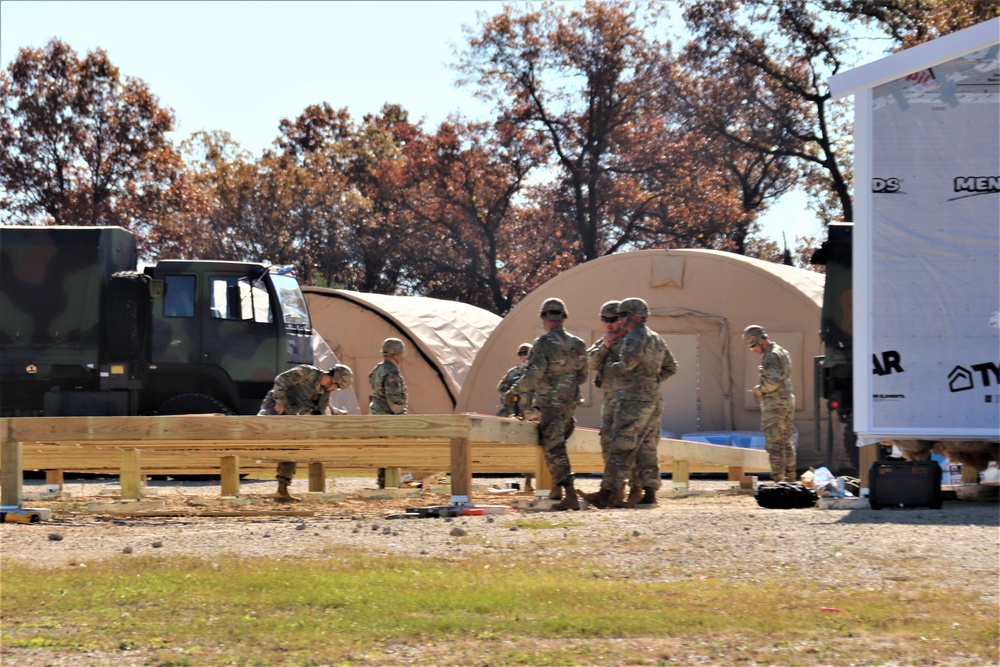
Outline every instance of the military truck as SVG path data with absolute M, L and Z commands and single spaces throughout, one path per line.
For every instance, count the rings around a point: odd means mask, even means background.
M 137 238 L 120 227 L 40 227 L 0 226 L 0 414 L 4 416 L 117 416 L 207 413 L 255 414 L 277 374 L 299 363 L 313 363 L 312 330 L 307 306 L 296 279 L 287 271 L 257 263 L 210 260 L 161 260 L 138 269 Z
M 853 424 L 854 395 L 853 390 L 853 340 L 852 241 L 853 223 L 829 223 L 828 228 L 828 239 L 812 254 L 811 263 L 827 267 L 820 326 L 820 337 L 825 351 L 816 367 L 821 397 L 826 400 L 830 414 L 836 414 L 843 429 L 844 447 L 851 463 L 857 469 L 859 462 L 856 436 Z

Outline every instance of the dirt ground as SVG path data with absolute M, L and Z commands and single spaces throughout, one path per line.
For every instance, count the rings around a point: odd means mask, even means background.
M 506 513 L 450 518 L 390 519 L 410 508 L 449 504 L 448 493 L 427 493 L 416 498 L 368 499 L 361 496 L 375 487 L 374 478 L 330 478 L 325 496 L 312 496 L 291 505 L 274 502 L 274 480 L 244 480 L 238 500 L 220 500 L 218 486 L 208 483 L 149 482 L 143 500 L 147 516 L 120 513 L 117 480 L 67 481 L 62 499 L 27 500 L 23 507 L 52 509 L 52 517 L 38 524 L 0 523 L 0 565 L 18 560 L 44 567 L 77 566 L 130 554 L 304 558 L 325 558 L 331 548 L 349 548 L 367 553 L 463 560 L 485 555 L 547 563 L 565 563 L 567 556 L 586 562 L 601 562 L 612 550 L 622 575 L 636 581 L 667 581 L 724 576 L 730 580 L 756 581 L 769 575 L 814 581 L 832 590 L 891 590 L 932 576 L 951 589 L 971 593 L 985 605 L 1000 605 L 1000 515 L 996 498 L 972 500 L 946 499 L 942 509 L 769 510 L 759 507 L 750 493 L 732 489 L 725 479 L 693 479 L 689 489 L 673 491 L 666 479 L 655 507 L 554 513 L 530 508 L 498 507 Z M 475 479 L 473 505 L 528 505 L 535 494 L 493 488 L 522 479 Z M 598 489 L 599 478 L 578 480 L 584 492 Z M 24 484 L 27 495 L 45 491 L 43 482 Z M 305 496 L 307 481 L 295 480 L 292 492 Z M 30 664 L 5 651 L 4 664 Z

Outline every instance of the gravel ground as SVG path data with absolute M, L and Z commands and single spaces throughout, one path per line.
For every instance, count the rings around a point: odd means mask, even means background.
M 769 510 L 760 508 L 749 493 L 731 489 L 724 479 L 694 479 L 688 491 L 672 491 L 666 479 L 657 506 L 646 509 L 614 509 L 556 513 L 522 509 L 501 515 L 399 520 L 386 518 L 407 508 L 449 504 L 449 496 L 442 493 L 398 500 L 360 499 L 359 489 L 375 489 L 373 478 L 339 478 L 328 480 L 328 494 L 343 494 L 343 499 L 308 499 L 290 506 L 273 502 L 274 480 L 243 480 L 239 510 L 308 512 L 311 516 L 204 516 L 206 512 L 236 508 L 222 506 L 218 486 L 204 483 L 150 482 L 145 495 L 186 516 L 140 517 L 87 512 L 87 504 L 116 502 L 117 481 L 67 481 L 68 499 L 25 501 L 25 508 L 52 508 L 52 518 L 39 524 L 0 524 L 0 564 L 23 560 L 41 567 L 77 566 L 130 554 L 304 558 L 326 558 L 338 548 L 370 553 L 463 561 L 485 555 L 557 564 L 572 560 L 609 564 L 609 553 L 623 576 L 639 582 L 718 577 L 751 582 L 770 575 L 808 580 L 839 590 L 907 588 L 910 582 L 932 577 L 953 590 L 971 591 L 985 604 L 1000 605 L 1000 514 L 996 500 L 946 500 L 943 509 L 829 510 Z M 521 479 L 476 479 L 472 502 L 482 505 L 532 501 L 533 493 L 506 495 L 483 490 Z M 100 657 L 52 653 L 44 663 L 66 667 L 111 664 Z M 2 650 L 4 665 L 35 665 L 42 654 Z M 577 485 L 585 491 L 597 490 L 599 479 L 580 479 Z M 307 489 L 307 480 L 296 480 L 291 491 L 301 496 Z M 564 527 L 542 528 L 529 522 L 565 522 Z M 26 492 L 45 490 L 41 482 L 24 486 Z M 948 665 L 970 665 L 957 659 Z
M 240 507 L 219 505 L 218 487 L 205 483 L 150 482 L 143 499 L 162 500 L 166 508 L 192 513 L 188 516 L 152 517 L 88 513 L 87 504 L 117 501 L 117 481 L 67 481 L 68 500 L 25 501 L 24 507 L 52 507 L 52 519 L 39 524 L 0 524 L 0 559 L 28 561 L 40 566 L 61 566 L 117 557 L 129 548 L 131 553 L 296 557 L 323 557 L 330 548 L 346 547 L 371 553 L 463 559 L 488 554 L 556 561 L 571 553 L 579 558 L 601 560 L 613 547 L 617 565 L 637 579 L 668 580 L 723 573 L 736 579 L 757 577 L 762 570 L 783 571 L 833 585 L 890 588 L 907 579 L 897 571 L 902 564 L 925 563 L 928 575 L 962 585 L 983 587 L 983 594 L 997 600 L 1000 553 L 997 530 L 1000 519 L 996 502 L 946 501 L 943 510 L 768 510 L 759 507 L 749 493 L 732 490 L 724 479 L 693 480 L 689 491 L 672 491 L 666 479 L 657 506 L 647 509 L 612 509 L 559 513 L 518 510 L 502 515 L 394 520 L 386 518 L 407 508 L 449 504 L 446 493 L 395 500 L 362 499 L 357 491 L 376 488 L 372 478 L 337 478 L 329 480 L 326 493 L 343 495 L 343 499 L 311 499 L 290 505 L 270 500 L 276 484 L 269 480 L 243 480 Z M 508 495 L 474 490 L 472 501 L 477 504 L 527 503 L 534 495 L 524 492 Z M 228 509 L 307 512 L 313 516 L 198 516 L 207 512 Z M 538 529 L 515 525 L 526 521 L 569 522 L 563 529 Z M 509 479 L 475 479 L 476 488 L 502 486 Z M 578 480 L 584 492 L 598 489 L 599 479 Z M 307 480 L 296 480 L 291 490 L 302 497 L 307 490 Z M 45 487 L 25 485 L 26 492 Z

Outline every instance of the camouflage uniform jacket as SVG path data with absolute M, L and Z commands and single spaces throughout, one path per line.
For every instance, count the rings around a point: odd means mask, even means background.
M 585 383 L 588 377 L 586 346 L 583 340 L 567 332 L 560 326 L 552 329 L 536 339 L 530 352 L 525 372 L 510 390 L 520 394 L 534 389 L 533 406 L 541 408 L 575 407 L 580 401 L 579 385 Z
M 624 336 L 617 336 L 612 342 L 610 348 L 604 345 L 603 338 L 596 341 L 588 350 L 588 365 L 591 370 L 595 371 L 594 384 L 597 388 L 603 389 L 606 403 L 612 397 L 614 390 L 610 381 L 604 382 L 605 368 L 618 360 Z
M 327 372 L 309 365 L 300 365 L 278 375 L 275 379 L 273 387 L 265 398 L 261 409 L 269 414 L 274 413 L 267 409 L 270 403 L 269 398 L 273 400 L 273 406 L 282 406 L 286 415 L 319 415 L 326 411 L 330 396 L 321 386 L 320 380 Z
M 369 413 L 377 415 L 391 415 L 406 414 L 408 405 L 407 389 L 402 374 L 394 363 L 387 359 L 374 367 L 368 377 L 372 392 L 369 407 Z
M 677 364 L 662 338 L 643 323 L 639 323 L 624 337 L 619 355 L 619 360 L 605 367 L 605 381 L 610 380 L 618 400 L 628 399 L 634 401 L 655 401 L 659 399 L 659 384 L 677 372 Z
M 792 365 L 789 353 L 783 348 L 775 343 L 771 342 L 763 353 L 762 363 L 760 367 L 760 382 L 753 390 L 761 396 L 761 408 L 765 410 L 771 408 L 786 408 L 790 402 L 794 406 L 793 386 L 790 378 Z
M 508 370 L 497 386 L 497 390 L 501 397 L 512 387 L 517 383 L 526 370 L 525 364 L 520 364 Z M 534 391 L 527 391 L 518 393 L 518 399 L 519 410 L 523 417 L 525 411 L 531 408 Z M 514 414 L 513 409 L 505 406 L 500 410 L 500 416 L 506 416 Z

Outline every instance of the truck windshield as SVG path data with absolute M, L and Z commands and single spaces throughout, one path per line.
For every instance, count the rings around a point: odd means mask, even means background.
M 271 278 L 277 292 L 285 323 L 298 325 L 311 326 L 306 302 L 296 279 L 290 275 L 281 275 L 272 273 Z

